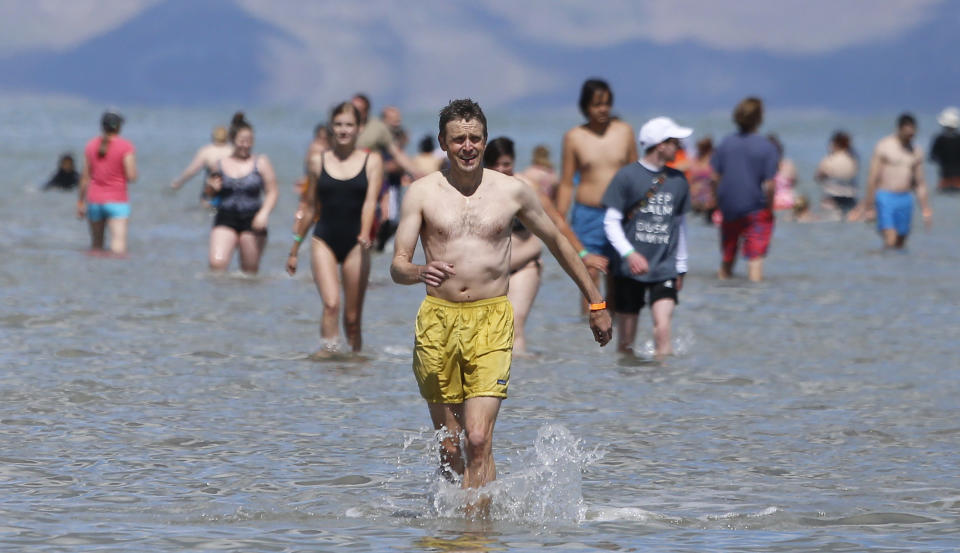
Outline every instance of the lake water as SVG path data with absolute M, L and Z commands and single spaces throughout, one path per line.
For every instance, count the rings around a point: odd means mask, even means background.
M 933 195 L 936 222 L 931 230 L 915 229 L 905 253 L 880 253 L 878 237 L 868 224 L 778 222 L 764 283 L 751 285 L 742 276 L 724 283 L 713 278 L 719 259 L 716 229 L 697 222 L 690 229 L 691 268 L 674 321 L 678 356 L 659 364 L 596 346 L 576 307 L 576 289 L 551 258 L 527 329 L 534 358 L 515 359 L 510 392 L 497 424 L 494 450 L 499 469 L 490 521 L 470 521 L 457 512 L 461 493 L 436 479 L 429 419 L 411 373 L 412 323 L 424 289 L 394 285 L 388 275 L 389 255 L 376 255 L 365 312 L 365 360 L 309 361 L 317 346 L 321 303 L 307 270 L 291 279 L 283 272 L 301 157 L 318 113 L 293 110 L 251 110 L 259 150 L 270 155 L 279 173 L 281 199 L 270 223 L 271 239 L 259 277 L 211 276 L 205 268 L 210 214 L 197 206 L 198 180 L 176 195 L 165 188 L 229 111 L 128 108 L 125 134 L 137 144 L 141 178 L 133 187 L 129 260 L 88 257 L 87 224 L 73 217 L 74 195 L 36 192 L 62 150 L 78 150 L 96 131 L 101 108 L 76 102 L 17 99 L 1 107 L 0 210 L 5 229 L 0 238 L 0 546 L 10 551 L 617 551 L 936 552 L 956 550 L 960 541 L 960 419 L 958 373 L 960 196 Z M 773 112 L 768 129 L 778 131 L 801 171 L 801 188 L 817 196 L 809 177 L 833 128 L 847 127 L 862 152 L 890 129 L 895 113 L 856 117 Z M 564 129 L 578 122 L 574 111 L 562 115 L 491 114 L 491 135 L 510 134 L 524 153 L 540 140 L 556 146 Z M 726 113 L 676 118 L 719 136 L 729 130 Z M 432 114 L 408 116 L 413 137 L 433 130 Z M 643 313 L 639 349 L 650 348 L 651 326 Z M 921 117 L 921 144 L 926 146 L 934 126 L 930 115 Z

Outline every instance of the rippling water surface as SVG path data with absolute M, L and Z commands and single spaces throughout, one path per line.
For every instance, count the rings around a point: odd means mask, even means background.
M 510 394 L 498 420 L 495 448 L 499 471 L 490 521 L 467 521 L 456 509 L 463 495 L 434 477 L 432 433 L 410 369 L 413 319 L 424 290 L 391 284 L 387 255 L 376 256 L 365 316 L 365 357 L 313 363 L 321 304 L 307 273 L 290 279 L 282 271 L 294 201 L 291 185 L 316 114 L 282 111 L 252 113 L 260 149 L 270 154 L 280 173 L 281 195 L 262 272 L 254 278 L 208 275 L 205 265 L 210 215 L 196 205 L 197 181 L 176 196 L 163 191 L 203 139 L 215 116 L 209 112 L 129 109 L 128 134 L 137 144 L 143 178 L 134 187 L 129 260 L 88 257 L 86 224 L 72 218 L 73 196 L 34 191 L 62 148 L 78 150 L 96 124 L 99 109 L 85 105 L 24 103 L 4 109 L 0 253 L 0 541 L 4 550 L 67 551 L 537 551 L 541 550 L 784 551 L 953 551 L 960 537 L 957 274 L 960 269 L 960 197 L 934 195 L 936 224 L 930 231 L 916 230 L 905 253 L 881 253 L 877 236 L 865 224 L 777 224 L 766 283 L 718 282 L 712 276 L 718 260 L 716 230 L 698 223 L 691 227 L 691 272 L 675 318 L 677 357 L 659 364 L 597 348 L 575 307 L 575 288 L 551 259 L 528 327 L 534 357 L 515 360 Z M 802 170 L 815 164 L 830 121 L 797 115 L 782 122 Z M 522 122 L 502 127 L 525 145 L 570 124 L 556 120 L 545 129 Z M 871 142 L 884 131 L 887 118 L 843 121 Z M 726 127 L 706 116 L 701 126 Z M 413 131 L 429 130 L 425 116 Z M 646 322 L 639 349 L 651 334 Z

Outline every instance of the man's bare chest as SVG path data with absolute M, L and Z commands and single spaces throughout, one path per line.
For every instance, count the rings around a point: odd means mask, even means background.
M 512 220 L 516 212 L 515 206 L 507 198 L 499 198 L 489 194 L 464 197 L 438 196 L 424 211 L 424 224 L 428 232 L 447 239 L 466 237 L 473 237 L 494 240 L 509 236 Z

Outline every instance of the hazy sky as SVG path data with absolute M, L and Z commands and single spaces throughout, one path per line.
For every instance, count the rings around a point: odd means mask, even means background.
M 523 0 L 480 0 L 477 4 L 508 21 L 518 34 L 567 44 L 606 45 L 641 36 L 661 43 L 689 39 L 725 49 L 756 48 L 789 53 L 820 52 L 906 31 L 931 16 L 933 7 L 945 0 L 738 0 L 729 2 L 713 0 Z M 121 24 L 158 0 L 0 0 L 0 55 L 27 48 L 69 46 Z M 386 20 L 405 37 L 421 29 L 437 15 L 441 21 L 455 22 L 458 1 L 441 0 L 408 1 L 390 0 L 337 0 L 320 2 L 309 0 L 238 0 L 239 4 L 264 19 L 268 19 L 302 37 L 318 30 L 325 30 L 332 21 Z M 474 31 L 468 21 L 463 26 L 469 32 Z
M 260 93 L 261 101 L 325 106 L 329 101 L 360 89 L 407 105 L 432 106 L 458 96 L 474 96 L 499 105 L 570 86 L 566 68 L 546 68 L 502 41 L 511 35 L 546 48 L 607 47 L 638 40 L 666 44 L 690 40 L 715 49 L 756 50 L 798 56 L 817 54 L 904 34 L 936 17 L 943 0 L 480 0 L 469 3 L 463 0 L 235 0 L 248 13 L 281 29 L 296 40 L 275 40 L 249 54 L 267 71 Z M 162 0 L 0 0 L 0 56 L 37 48 L 65 50 L 119 26 Z M 585 76 L 581 67 L 575 68 L 577 81 Z M 628 57 L 619 66 L 630 72 Z M 183 2 L 203 2 L 209 0 L 173 0 Z

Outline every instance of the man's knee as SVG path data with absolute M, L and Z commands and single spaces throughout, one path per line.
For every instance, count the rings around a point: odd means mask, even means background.
M 467 447 L 470 452 L 476 453 L 490 450 L 492 446 L 492 438 L 491 425 L 484 423 L 468 426 L 466 429 L 466 437 Z

